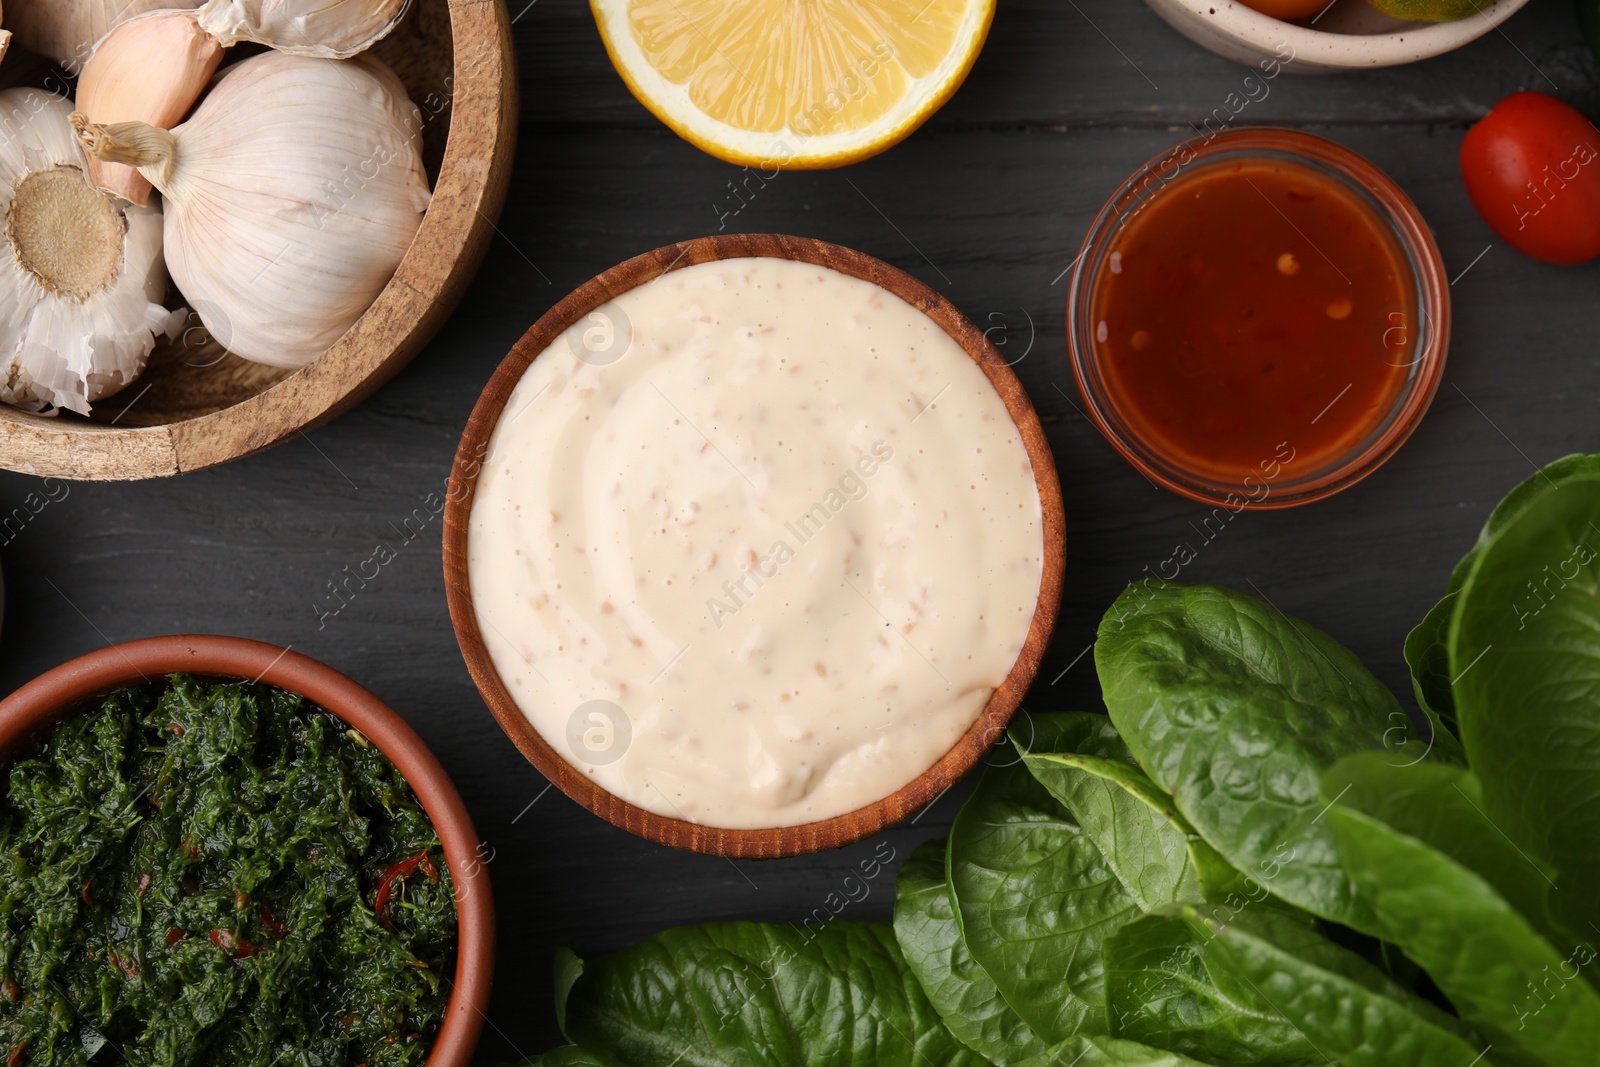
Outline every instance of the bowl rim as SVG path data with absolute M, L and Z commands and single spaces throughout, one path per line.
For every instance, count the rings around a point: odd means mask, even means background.
M 507 5 L 476 0 L 447 0 L 452 38 L 451 74 L 444 91 L 451 103 L 448 136 L 431 203 L 395 274 L 350 330 L 319 358 L 259 392 L 225 408 L 168 423 L 138 427 L 36 415 L 0 405 L 0 467 L 22 473 L 76 480 L 135 480 L 184 474 L 249 456 L 334 419 L 366 399 L 420 353 L 459 304 L 488 251 L 508 192 L 516 146 L 519 97 L 515 54 Z
M 1431 405 L 1442 379 L 1451 336 L 1451 297 L 1441 252 L 1421 212 L 1395 181 L 1373 163 L 1340 143 L 1294 129 L 1266 126 L 1244 126 L 1184 141 L 1147 161 L 1114 191 L 1087 230 L 1074 265 L 1066 302 L 1066 330 L 1069 361 L 1089 418 L 1124 460 L 1157 485 L 1194 501 L 1239 510 L 1279 510 L 1323 500 L 1361 481 L 1387 462 L 1411 436 Z M 1146 204 L 1166 194 L 1185 169 L 1226 153 L 1253 152 L 1291 157 L 1337 177 L 1372 201 L 1391 228 L 1414 278 L 1423 337 L 1411 374 L 1381 426 L 1336 463 L 1287 493 L 1273 493 L 1271 485 L 1258 500 L 1248 474 L 1237 484 L 1222 485 L 1221 480 L 1156 465 L 1145 453 L 1161 454 L 1112 412 L 1114 406 L 1098 383 L 1098 348 L 1089 338 L 1092 293 L 1101 261 L 1125 216 L 1125 207 L 1143 196 L 1154 182 L 1160 182 Z
M 662 845 L 731 858 L 761 859 L 791 856 L 845 845 L 868 836 L 927 806 L 970 770 L 1001 740 L 1041 664 L 1060 606 L 1065 559 L 1065 520 L 1057 471 L 1043 428 L 1021 383 L 985 334 L 943 296 L 907 273 L 864 253 L 812 238 L 767 234 L 724 234 L 683 241 L 636 256 L 584 283 L 544 314 L 517 342 L 487 383 L 464 430 L 453 464 L 443 526 L 443 562 L 449 610 L 463 657 L 485 703 L 517 748 L 541 773 L 577 803 L 623 829 Z M 574 324 L 600 305 L 669 271 L 716 260 L 765 257 L 787 259 L 827 267 L 880 286 L 926 314 L 970 355 L 996 389 L 1017 427 L 1031 463 L 1040 498 L 1043 559 L 1040 587 L 1028 635 L 1009 673 L 966 732 L 937 762 L 889 796 L 845 814 L 796 826 L 747 829 L 718 828 L 660 815 L 624 801 L 572 766 L 525 718 L 495 669 L 478 626 L 467 567 L 469 520 L 477 481 L 493 430 L 515 387 L 535 358 Z
M 215 635 L 172 635 L 114 644 L 71 660 L 31 680 L 0 702 L 0 768 L 8 764 L 15 749 L 55 724 L 87 710 L 90 702 L 128 685 L 157 681 L 174 672 L 214 678 L 249 679 L 298 693 L 357 729 L 396 765 L 421 802 L 440 839 L 456 883 L 458 922 L 457 961 L 445 1016 L 426 1060 L 428 1067 L 467 1067 L 486 1019 L 494 971 L 495 925 L 492 890 L 471 817 L 446 771 L 413 728 L 374 694 L 337 670 L 292 650 L 249 639 Z
M 1434 57 L 1464 46 L 1499 26 L 1526 5 L 1529 0 L 1494 0 L 1467 19 L 1435 23 L 1413 22 L 1386 34 L 1351 34 L 1322 30 L 1293 21 L 1280 20 L 1248 7 L 1242 0 L 1145 0 L 1157 12 L 1170 12 L 1196 29 L 1261 51 L 1263 57 L 1269 56 L 1272 45 L 1280 42 L 1292 48 L 1295 59 L 1326 68 L 1357 69 L 1396 66 Z M 1293 66 L 1285 59 L 1285 68 Z

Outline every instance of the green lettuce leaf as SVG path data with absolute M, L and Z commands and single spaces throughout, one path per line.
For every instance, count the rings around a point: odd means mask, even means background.
M 1514 488 L 1492 511 L 1471 550 L 1458 562 L 1451 575 L 1448 589 L 1453 593 L 1462 590 L 1479 554 L 1495 536 L 1531 503 L 1546 492 L 1558 488 L 1569 480 L 1600 475 L 1600 454 L 1590 455 L 1574 453 L 1554 461 Z
M 1073 814 L 1083 831 L 1095 841 L 1108 864 L 1140 906 L 1145 911 L 1173 903 L 1218 898 L 1241 886 L 1244 879 L 1189 826 L 1172 801 L 1132 761 L 1068 753 L 1030 753 L 1026 757 L 1027 766 L 1039 782 Z
M 584 961 L 570 948 L 558 947 L 554 953 L 553 968 L 553 978 L 555 993 L 557 1022 L 563 1036 L 567 1036 L 565 1012 L 566 1002 L 572 986 L 583 973 Z
M 1600 1044 L 1600 995 L 1580 974 L 1595 961 L 1594 949 L 1582 944 L 1559 952 L 1484 878 L 1437 848 L 1345 803 L 1360 799 L 1353 790 L 1330 807 L 1324 820 L 1332 829 L 1357 890 L 1371 902 L 1383 936 L 1422 966 L 1465 1019 L 1494 1044 L 1493 1061 L 1551 1067 L 1593 1067 Z M 1465 851 L 1460 831 L 1452 829 L 1437 836 Z M 1429 821 L 1421 815 L 1411 825 Z
M 728 923 L 669 930 L 615 954 L 584 960 L 583 973 L 573 981 L 564 1006 L 568 1038 L 596 1056 L 613 1058 L 631 1067 L 757 1067 L 866 1067 L 886 1063 L 931 1063 L 962 1067 L 981 1067 L 986 1062 L 953 1037 L 905 965 L 888 924 L 836 921 L 810 933 L 787 924 Z
M 937 840 L 918 847 L 902 866 L 896 885 L 894 928 L 905 961 L 951 1032 L 967 1046 L 996 1064 L 1007 1064 L 1047 1051 L 1041 1041 L 1006 1003 L 992 979 L 972 958 L 962 937 L 946 877 L 946 842 Z
M 618 1061 L 589 1051 L 574 1045 L 558 1047 L 525 1062 L 524 1067 L 623 1067 Z
M 1451 687 L 1452 675 L 1449 662 L 1448 635 L 1458 597 L 1457 593 L 1451 592 L 1444 597 L 1407 636 L 1404 646 L 1404 656 L 1410 669 L 1416 701 L 1433 726 L 1432 746 L 1451 762 L 1466 763 L 1465 753 L 1458 739 L 1459 730 Z
M 1512 840 L 1559 870 L 1554 906 L 1574 930 L 1600 923 L 1600 521 L 1600 469 L 1577 474 L 1574 468 L 1600 466 L 1595 457 L 1570 457 L 1547 485 L 1541 479 L 1518 488 L 1500 509 L 1472 557 L 1449 637 L 1454 699 L 1470 764 L 1481 782 L 1485 812 Z
M 1017 758 L 1014 764 L 989 766 L 954 822 L 950 836 L 948 877 L 964 939 L 973 959 L 991 976 L 1005 1000 L 1044 1042 L 1058 1042 L 1079 1033 L 1106 1032 L 1102 941 L 1141 911 L 1091 839 Z M 1120 744 L 1108 719 L 1095 714 L 1036 715 L 1013 730 L 1018 748 L 1114 754 Z
M 1105 943 L 1108 1014 L 1113 1032 L 1119 1036 L 1234 1067 L 1263 1064 L 1296 1067 L 1324 1062 L 1314 1047 L 1287 1019 L 1269 1007 L 1262 1011 L 1257 996 L 1242 1004 L 1224 993 L 1208 970 L 1205 943 L 1188 925 L 1165 915 L 1149 915 L 1126 925 Z
M 1466 768 L 1427 763 L 1414 766 L 1395 766 L 1384 756 L 1364 754 L 1345 759 L 1328 771 L 1323 780 L 1323 796 L 1375 818 L 1438 851 L 1483 879 L 1551 943 L 1571 946 L 1575 941 L 1554 916 L 1551 906 L 1555 872 L 1520 849 L 1485 816 L 1479 780 Z
M 1321 632 L 1251 597 L 1219 587 L 1188 587 L 1148 579 L 1129 588 L 1112 607 L 1100 626 L 1095 659 L 1111 718 L 1151 779 L 1171 796 L 1184 816 L 1219 853 L 1278 897 L 1323 917 L 1368 931 L 1373 922 L 1353 892 L 1328 827 L 1321 821 L 1320 778 L 1326 769 L 1345 755 L 1388 747 L 1392 753 L 1425 750 L 1393 695 L 1347 650 Z
M 1209 1064 L 1177 1054 L 1139 1044 L 1132 1041 L 1099 1036 L 1077 1036 L 1060 1043 L 1041 1055 L 1023 1062 L 1016 1067 L 1212 1067 Z
M 1201 940 L 1207 971 L 1219 988 L 1238 1003 L 1282 1016 L 1298 1031 L 1314 1052 L 1311 1063 L 1335 1062 L 1346 1067 L 1462 1067 L 1482 1061 L 1486 1049 L 1455 1020 L 1406 993 L 1365 961 L 1321 938 L 1304 926 L 1262 909 L 1222 922 L 1207 907 L 1180 909 L 1169 921 L 1184 923 Z

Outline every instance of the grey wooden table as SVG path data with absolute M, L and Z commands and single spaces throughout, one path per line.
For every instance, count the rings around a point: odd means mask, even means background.
M 1101 613 L 1122 587 L 1187 543 L 1198 553 L 1181 578 L 1254 588 L 1353 647 L 1383 680 L 1410 699 L 1401 641 L 1432 603 L 1493 503 L 1535 466 L 1575 450 L 1600 451 L 1600 264 L 1556 269 L 1523 258 L 1493 238 L 1467 201 L 1455 158 L 1466 126 L 1515 89 L 1544 89 L 1600 115 L 1600 73 L 1582 45 L 1568 0 L 1535 0 L 1499 31 L 1448 57 L 1396 70 L 1333 78 L 1279 78 L 1237 121 L 1301 127 L 1344 142 L 1392 173 L 1432 222 L 1454 281 L 1455 341 L 1439 397 L 1410 443 L 1380 472 L 1339 497 L 1288 512 L 1243 514 L 1210 542 L 1196 531 L 1206 509 L 1155 489 L 1121 460 L 1081 414 L 1064 352 L 1064 271 L 1102 200 L 1135 166 L 1189 134 L 1247 74 L 1185 42 L 1136 0 L 1002 0 L 986 51 L 955 100 L 905 144 L 848 171 L 782 174 L 740 205 L 728 188 L 738 172 L 677 139 L 632 99 L 608 62 L 586 4 L 573 0 L 513 0 L 525 113 L 513 190 L 493 252 L 461 309 L 423 356 L 361 408 L 313 434 L 241 463 L 161 483 L 73 485 L 0 549 L 7 582 L 0 693 L 69 658 L 112 642 L 165 633 L 216 631 L 282 643 L 337 667 L 373 689 L 416 725 L 456 780 L 490 849 L 500 924 L 497 988 L 478 1063 L 499 1064 L 557 1043 L 548 962 L 556 945 L 611 949 L 670 925 L 716 919 L 804 919 L 868 856 L 886 846 L 903 858 L 919 841 L 944 834 L 965 790 L 955 789 L 914 821 L 848 850 L 785 861 L 747 864 L 674 852 L 630 837 L 570 803 L 523 760 L 486 712 L 461 662 L 444 605 L 437 520 L 338 615 L 318 620 L 331 580 L 360 562 L 446 480 L 454 447 L 481 386 L 515 339 L 555 300 L 602 269 L 655 246 L 716 231 L 785 232 L 843 242 L 897 264 L 939 290 L 1002 343 L 1042 415 L 1061 473 L 1069 523 L 1067 590 L 1055 641 L 1027 706 L 1044 711 L 1100 707 L 1088 648 Z M 889 871 L 843 917 L 886 919 L 893 895 Z M 0 514 L 9 512 L 38 483 L 0 475 Z

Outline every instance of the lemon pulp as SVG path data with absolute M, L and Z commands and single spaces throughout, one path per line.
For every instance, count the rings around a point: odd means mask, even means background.
M 788 128 L 807 136 L 863 128 L 887 114 L 905 94 L 910 81 L 930 75 L 954 45 L 968 3 L 957 0 L 634 0 L 629 9 L 630 25 L 645 55 L 668 81 L 688 86 L 690 98 L 707 115 L 747 131 L 775 132 Z
M 785 138 L 778 165 L 827 166 L 866 157 L 898 141 L 933 113 L 963 80 L 986 36 L 995 0 L 592 0 L 596 15 L 614 61 L 633 92 L 674 130 L 711 153 L 737 161 L 765 160 L 774 137 Z

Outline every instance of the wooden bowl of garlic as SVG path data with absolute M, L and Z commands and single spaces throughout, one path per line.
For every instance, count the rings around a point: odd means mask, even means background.
M 507 192 L 514 152 L 518 99 L 508 16 L 504 4 L 461 0 L 0 0 L 0 368 L 0 467 L 69 479 L 130 480 L 186 473 L 248 455 L 341 414 L 377 389 L 419 352 L 456 306 L 485 254 Z

